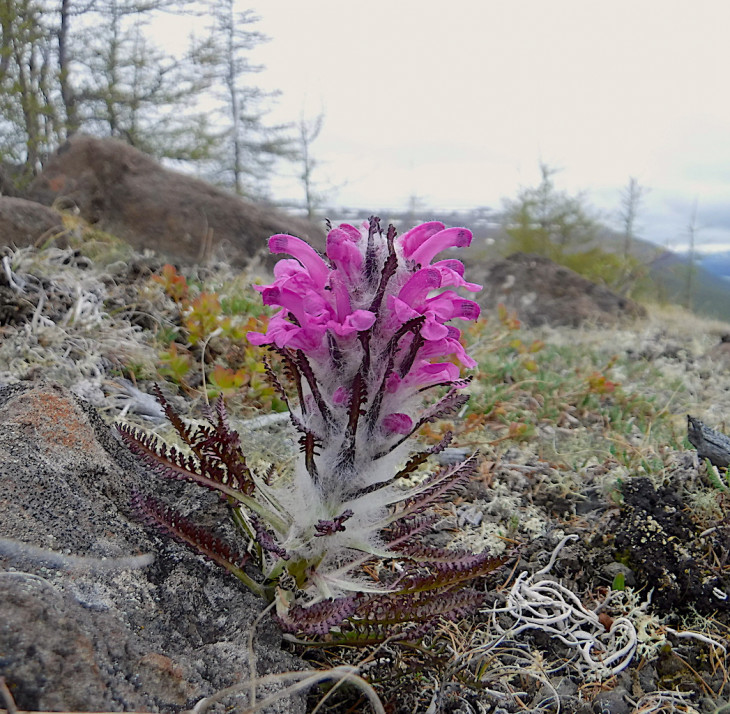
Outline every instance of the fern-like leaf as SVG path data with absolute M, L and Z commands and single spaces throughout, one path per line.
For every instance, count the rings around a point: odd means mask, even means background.
M 383 526 L 389 525 L 422 512 L 433 504 L 447 499 L 458 492 L 468 481 L 476 469 L 478 451 L 460 464 L 440 469 L 410 491 L 410 495 L 404 499 L 394 495 L 392 503 L 403 501 L 402 509 L 385 519 Z
M 369 286 L 372 288 L 377 278 L 377 255 L 374 238 L 375 233 L 382 234 L 382 230 L 379 217 L 371 216 L 369 219 L 369 226 L 366 250 L 364 258 L 364 275 Z
M 220 468 L 210 465 L 206 468 L 192 455 L 185 455 L 173 447 L 167 447 L 164 443 L 160 443 L 154 436 L 146 434 L 126 424 L 118 424 L 116 427 L 122 439 L 129 449 L 146 464 L 155 475 L 167 478 L 192 482 L 211 490 L 216 491 L 241 501 L 242 492 L 234 486 L 228 485 L 225 472 Z
M 290 404 L 288 394 L 272 367 L 269 359 L 264 358 L 263 361 L 265 375 L 279 397 L 285 404 L 290 414 L 293 411 Z
M 302 350 L 297 350 L 296 366 L 307 382 L 314 400 L 321 414 L 326 427 L 330 428 L 332 424 L 332 415 L 330 410 L 321 393 L 318 382 L 310 364 L 306 356 Z
M 154 384 L 152 390 L 156 399 L 162 408 L 166 416 L 182 440 L 192 448 L 195 440 L 193 429 L 185 423 L 173 409 L 169 403 L 165 398 L 158 384 Z
M 470 567 L 483 559 L 483 554 L 476 554 L 463 549 L 456 549 L 428 546 L 416 541 L 402 541 L 388 544 L 392 550 L 396 550 L 405 557 L 417 562 L 423 562 L 429 565 L 443 564 L 447 570 Z
M 398 265 L 394 246 L 395 230 L 391 224 L 388 230 L 387 236 L 388 252 L 388 256 L 384 263 L 381 273 L 379 284 L 374 297 L 369 307 L 370 311 L 377 315 L 381 305 L 388 283 L 395 273 Z
M 363 647 L 377 645 L 386 641 L 391 642 L 417 642 L 436 627 L 437 621 L 417 623 L 413 622 L 404 622 L 396 625 L 390 624 L 382 624 L 376 621 L 350 619 L 340 627 L 341 635 L 338 642 L 347 646 Z
M 247 465 L 242 449 L 238 432 L 231 429 L 228 421 L 223 398 L 219 397 L 216 401 L 213 410 L 208 409 L 208 417 L 213 430 L 201 430 L 201 439 L 196 445 L 196 451 L 199 455 L 201 466 L 206 465 L 210 471 L 209 475 L 224 484 L 229 485 L 244 494 L 251 495 L 255 489 L 255 485 L 252 474 Z M 211 465 L 215 465 L 215 470 L 210 470 Z
M 426 450 L 417 453 L 410 457 L 406 463 L 396 474 L 393 480 L 404 477 L 411 474 L 431 456 L 440 453 L 446 448 L 452 440 L 454 434 L 450 431 L 447 431 L 438 443 Z
M 272 344 L 267 347 L 282 359 L 285 374 L 289 380 L 293 382 L 296 389 L 297 395 L 302 413 L 306 413 L 306 408 L 303 391 L 301 374 L 298 368 L 294 357 L 288 349 L 284 348 L 279 348 Z
M 354 614 L 355 617 L 382 625 L 391 626 L 411 622 L 432 623 L 441 618 L 455 619 L 471 612 L 484 602 L 484 594 L 468 588 L 458 590 L 449 592 L 421 592 L 396 595 L 377 595 L 362 599 Z
M 429 422 L 433 422 L 449 414 L 459 410 L 469 399 L 471 395 L 459 392 L 457 388 L 452 388 L 446 395 L 435 404 L 426 410 L 423 416 L 419 419 L 417 428 Z
M 290 556 L 286 550 L 277 543 L 273 535 L 261 522 L 257 517 L 252 514 L 249 517 L 256 535 L 256 541 L 263 549 L 279 557 L 284 560 L 288 560 Z
M 304 432 L 299 439 L 300 450 L 305 454 L 305 467 L 315 484 L 319 481 L 318 471 L 315 460 L 315 456 L 317 456 L 316 448 L 320 442 L 311 431 L 304 428 Z
M 422 417 L 418 420 L 410 431 L 384 451 L 375 456 L 376 459 L 381 458 L 391 452 L 412 436 L 423 426 L 427 423 L 433 422 L 458 410 L 467 403 L 469 399 L 469 394 L 460 393 L 457 388 L 451 388 L 449 392 L 434 405 L 425 411 Z
M 390 550 L 395 550 L 402 544 L 411 542 L 415 537 L 431 528 L 435 524 L 439 517 L 434 513 L 423 515 L 413 515 L 399 520 L 382 533 Z
M 447 562 L 440 562 L 414 563 L 404 576 L 397 583 L 398 592 L 409 593 L 428 591 L 437 591 L 444 592 L 489 573 L 502 566 L 508 559 L 491 556 L 487 553 L 473 554 Z
M 340 516 L 330 520 L 326 520 L 320 519 L 316 525 L 315 523 L 315 537 L 321 537 L 334 534 L 338 532 L 342 532 L 346 530 L 344 522 L 353 516 L 354 512 L 350 509 L 346 509 Z
M 357 430 L 359 420 L 362 413 L 362 406 L 367 398 L 365 382 L 361 371 L 355 375 L 352 385 L 352 393 L 350 399 L 348 415 L 348 421 L 339 455 L 337 469 L 348 469 L 354 462 L 355 458 Z
M 333 367 L 336 373 L 340 376 L 342 376 L 345 363 L 345 359 L 334 335 L 330 330 L 326 334 L 328 348 Z
M 411 474 L 431 456 L 439 453 L 445 449 L 451 441 L 453 436 L 452 432 L 447 432 L 438 443 L 426 450 L 414 454 L 406 463 L 392 478 L 373 484 L 358 491 L 351 497 L 354 499 L 369 494 L 394 483 L 399 479 L 403 478 Z
M 207 530 L 195 524 L 170 507 L 155 498 L 136 492 L 133 496 L 132 503 L 148 525 L 153 525 L 201 554 L 235 574 L 239 574 L 243 565 L 249 560 L 249 554 L 240 554 L 229 545 Z
M 353 614 L 357 605 L 356 595 L 352 595 L 332 600 L 326 600 L 307 607 L 296 605 L 290 606 L 286 612 L 277 614 L 276 618 L 284 631 L 301 633 L 307 635 L 325 635 L 334 627 L 339 625 Z
M 422 387 L 417 391 L 422 392 L 436 388 L 443 387 L 452 387 L 458 389 L 462 389 L 468 386 L 472 380 L 472 376 L 467 377 L 462 379 L 446 381 L 432 384 Z
M 425 339 L 422 335 L 419 328 L 419 331 L 415 333 L 407 352 L 401 362 L 397 370 L 400 377 L 403 378 L 409 373 L 412 368 L 416 358 L 419 352 L 425 343 Z

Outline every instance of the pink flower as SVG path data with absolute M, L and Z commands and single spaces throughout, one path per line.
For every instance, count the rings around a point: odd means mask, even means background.
M 334 320 L 328 321 L 327 325 L 333 332 L 342 337 L 348 336 L 356 332 L 364 331 L 370 328 L 376 320 L 376 316 L 372 312 L 364 310 L 356 310 L 345 317 L 341 323 Z
M 458 366 L 450 362 L 444 363 L 432 363 L 423 361 L 414 369 L 413 380 L 421 386 L 451 382 L 459 379 L 460 373 Z
M 421 224 L 411 229 L 401 236 L 400 241 L 405 258 L 410 258 L 416 249 L 431 236 L 445 229 L 444 223 L 434 221 Z
M 334 405 L 344 405 L 349 397 L 347 390 L 343 387 L 340 386 L 334 391 L 332 399 Z
M 345 394 L 352 395 L 355 375 L 368 379 L 364 396 L 379 408 L 383 395 L 377 401 L 374 396 L 384 388 L 384 395 L 406 398 L 425 386 L 458 380 L 459 370 L 454 363 L 437 361 L 454 356 L 467 367 L 475 366 L 459 341 L 460 331 L 448 322 L 456 319 L 475 320 L 479 315 L 479 304 L 456 293 L 459 288 L 475 293 L 481 286 L 464 280 L 464 264 L 452 257 L 432 262 L 443 251 L 470 245 L 473 234 L 465 228 L 447 228 L 440 222 L 421 223 L 398 238 L 393 229 L 385 237 L 376 218 L 360 229 L 344 223 L 328 232 L 325 257 L 297 237 L 280 234 L 269 240 L 271 252 L 291 255 L 276 263 L 272 285 L 257 287 L 265 304 L 281 307 L 270 321 L 266 334 L 248 333 L 249 340 L 256 345 L 273 344 L 277 349 L 301 351 L 311 361 L 318 380 L 333 381 L 319 392 L 330 395 L 330 405 L 341 404 Z M 403 434 L 410 417 L 396 409 L 380 421 L 385 432 Z M 382 367 L 388 363 L 393 365 L 386 375 Z

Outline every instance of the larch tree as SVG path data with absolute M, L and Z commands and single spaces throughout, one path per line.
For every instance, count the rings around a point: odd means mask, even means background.
M 154 156 L 196 164 L 200 175 L 229 186 L 242 194 L 261 195 L 277 157 L 297 158 L 295 139 L 287 135 L 284 127 L 267 126 L 263 120 L 273 96 L 252 85 L 249 78 L 262 68 L 251 62 L 251 51 L 265 38 L 252 27 L 259 19 L 249 11 L 237 13 L 231 0 L 0 0 L 0 160 L 3 173 L 20 190 L 38 173 L 47 157 L 70 136 L 79 131 L 94 135 L 117 137 Z M 210 37 L 200 44 L 192 40 L 184 48 L 164 49 L 151 41 L 153 24 L 166 14 L 196 14 L 199 26 L 211 20 Z
M 535 253 L 559 261 L 568 253 L 581 245 L 592 241 L 597 235 L 598 223 L 590 214 L 581 195 L 573 196 L 557 189 L 553 180 L 556 170 L 545 164 L 540 164 L 541 180 L 537 186 L 521 188 L 516 199 L 505 201 L 502 222 L 509 239 L 508 248 L 510 252 Z
M 222 127 L 218 154 L 212 170 L 215 181 L 231 188 L 239 195 L 260 195 L 264 193 L 267 179 L 277 159 L 285 158 L 290 160 L 296 158 L 295 140 L 290 134 L 291 126 L 273 126 L 266 123 L 265 118 L 276 93 L 267 92 L 251 84 L 250 76 L 264 69 L 251 61 L 251 52 L 267 38 L 252 27 L 260 20 L 251 10 L 235 11 L 233 0 L 219 0 L 212 5 L 213 23 L 207 42 L 207 71 L 211 79 L 211 86 L 217 89 L 214 96 L 217 101 L 217 121 Z
M 640 185 L 635 177 L 630 177 L 628 183 L 621 193 L 621 206 L 619 215 L 622 226 L 624 238 L 624 258 L 627 259 L 632 253 L 632 248 L 637 228 L 637 218 L 640 211 L 642 202 L 647 190 Z
M 0 5 L 0 125 L 0 157 L 3 162 L 16 165 L 19 175 L 17 179 L 20 184 L 28 183 L 40 169 L 45 158 L 65 135 L 64 123 L 58 112 L 59 102 L 56 72 L 55 48 L 52 38 L 56 36 L 55 16 L 48 14 L 46 5 L 39 0 L 1 0 Z
M 312 152 L 312 144 L 320 135 L 324 122 L 324 112 L 311 119 L 306 119 L 302 114 L 298 124 L 301 170 L 301 177 L 304 193 L 307 216 L 310 220 L 314 220 L 316 209 L 322 201 L 321 193 L 315 189 L 313 174 L 318 163 Z
M 157 157 L 191 160 L 206 156 L 214 140 L 203 111 L 196 107 L 196 97 L 207 88 L 207 79 L 201 76 L 192 53 L 177 57 L 167 53 L 151 43 L 145 32 L 146 26 L 156 13 L 167 11 L 170 6 L 180 11 L 186 3 L 171 3 L 167 0 L 97 0 L 91 10 L 99 20 L 90 22 L 87 16 L 81 37 L 85 40 L 76 43 L 76 62 L 84 68 L 79 74 L 79 87 L 76 98 L 81 126 L 92 133 L 121 138 L 143 151 Z

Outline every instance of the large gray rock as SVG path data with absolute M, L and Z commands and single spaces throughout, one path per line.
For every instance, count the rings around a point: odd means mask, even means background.
M 121 141 L 75 135 L 60 148 L 29 187 L 28 197 L 50 206 L 57 198 L 63 206 L 75 206 L 85 220 L 125 240 L 139 250 L 151 248 L 173 259 L 202 263 L 212 256 L 222 258 L 235 267 L 247 266 L 254 258 L 266 258 L 268 236 L 278 233 L 289 233 L 324 244 L 323 230 L 304 219 L 289 216 L 272 208 L 252 203 L 195 178 L 166 169 L 155 160 Z
M 126 710 L 170 711 L 193 706 L 200 698 L 248 679 L 251 662 L 248 649 L 249 630 L 265 605 L 231 576 L 168 539 L 146 530 L 136 519 L 129 500 L 132 489 L 152 485 L 94 410 L 62 387 L 52 383 L 17 384 L 0 390 L 0 671 L 21 710 L 121 711 Z M 266 615 L 255 630 L 254 645 L 258 675 L 304 668 L 304 664 L 281 649 L 281 633 Z M 265 712 L 304 712 L 302 698 L 285 698 Z M 200 497 L 182 484 L 173 484 L 187 511 L 200 505 Z M 118 560 L 142 554 L 156 554 L 153 564 L 131 569 Z M 208 500 L 205 513 L 216 510 L 217 499 Z M 262 695 L 275 690 L 259 688 Z

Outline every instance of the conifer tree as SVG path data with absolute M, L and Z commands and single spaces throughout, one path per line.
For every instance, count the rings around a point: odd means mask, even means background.
M 288 133 L 290 127 L 268 125 L 264 120 L 276 94 L 264 91 L 250 83 L 250 76 L 264 69 L 251 61 L 251 51 L 268 39 L 252 27 L 260 20 L 252 11 L 235 12 L 233 0 L 221 0 L 210 5 L 213 20 L 206 46 L 208 50 L 207 69 L 217 102 L 216 123 L 223 127 L 213 166 L 214 180 L 233 189 L 238 195 L 253 195 L 265 193 L 266 180 L 278 158 L 295 159 L 296 155 L 294 140 Z

